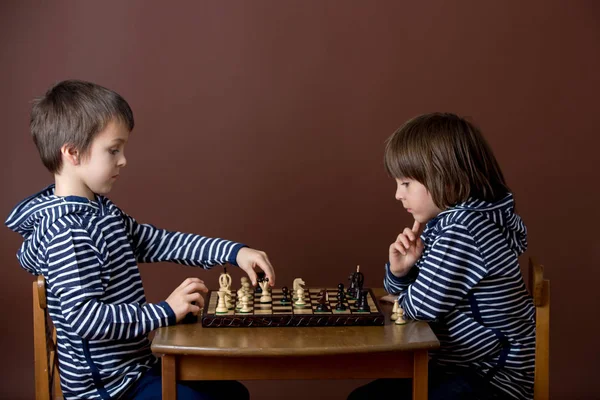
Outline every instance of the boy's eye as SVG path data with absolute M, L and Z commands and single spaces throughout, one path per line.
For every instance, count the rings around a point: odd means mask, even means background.
M 408 187 L 409 183 L 410 182 L 403 182 L 400 184 L 406 187 Z
M 117 149 L 110 149 L 109 152 L 111 155 L 115 155 L 120 151 Z

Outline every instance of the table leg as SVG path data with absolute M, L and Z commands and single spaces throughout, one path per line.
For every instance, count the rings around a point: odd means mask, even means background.
M 413 400 L 427 400 L 428 396 L 428 353 L 426 350 L 414 351 L 414 359 L 413 382 Z
M 162 355 L 162 400 L 176 400 L 177 393 L 176 392 L 176 369 L 175 356 L 171 355 Z

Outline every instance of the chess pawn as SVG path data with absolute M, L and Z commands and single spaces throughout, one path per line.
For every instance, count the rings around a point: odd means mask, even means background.
M 397 298 L 395 301 L 394 299 L 394 304 L 392 309 L 391 320 L 395 322 L 398 317 L 399 306 L 399 302 Z
M 282 297 L 280 302 L 286 304 L 290 302 L 288 289 L 285 285 L 282 289 Z
M 395 324 L 398 325 L 402 325 L 407 323 L 407 322 L 404 317 L 404 310 L 400 307 L 398 307 L 398 313 L 396 321 L 395 319 Z
M 259 283 L 260 286 L 262 290 L 262 294 L 260 298 L 260 302 L 263 303 L 271 303 L 272 301 L 268 287 L 269 283 L 268 280 L 263 280 L 263 281 Z
M 227 313 L 228 309 L 227 305 L 225 301 L 225 292 L 221 291 L 219 291 L 218 293 L 217 291 L 218 297 L 218 301 L 216 309 L 216 313 Z
M 234 309 L 234 304 L 232 299 L 232 295 L 230 290 L 225 290 L 225 303 L 229 310 Z
M 298 306 L 303 306 L 306 304 L 304 300 L 304 289 L 301 287 L 300 286 L 297 290 L 297 298 L 294 304 Z
M 241 313 L 248 313 L 252 311 L 248 304 L 250 300 L 248 295 L 242 297 L 241 302 L 242 305 L 239 311 Z
M 251 285 L 249 281 L 247 279 L 246 281 L 242 283 L 242 288 L 245 292 L 247 296 L 248 295 L 252 296 L 251 289 Z

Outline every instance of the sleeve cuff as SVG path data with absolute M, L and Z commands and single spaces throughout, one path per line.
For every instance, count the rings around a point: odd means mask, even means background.
M 389 280 L 396 284 L 401 285 L 408 285 L 414 282 L 417 278 L 419 271 L 419 267 L 413 266 L 405 276 L 401 277 L 397 277 L 391 272 L 390 267 L 389 261 L 385 266 L 387 276 Z
M 166 301 L 162 301 L 157 305 L 160 307 L 164 309 L 167 314 L 167 326 L 175 325 L 176 323 L 176 316 L 174 312 L 170 306 Z
M 237 256 L 241 248 L 248 247 L 246 244 L 236 243 L 233 248 L 230 255 L 230 259 L 227 262 L 237 267 L 239 267 L 238 263 L 237 262 Z

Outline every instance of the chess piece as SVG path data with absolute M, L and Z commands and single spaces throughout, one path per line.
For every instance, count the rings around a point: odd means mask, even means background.
M 397 298 L 395 301 L 394 299 L 394 304 L 392 309 L 391 320 L 394 321 L 398 318 L 399 304 L 399 302 Z
M 295 278 L 293 282 L 293 300 L 296 300 L 297 298 L 297 293 L 299 288 L 304 286 L 305 284 L 305 282 L 301 279 L 303 278 Z
M 304 290 L 301 285 L 297 290 L 296 300 L 294 304 L 297 306 L 303 306 L 306 304 L 304 300 Z
M 370 306 L 368 305 L 367 296 L 368 291 L 364 290 L 360 292 L 359 293 L 359 297 L 357 301 L 357 310 L 361 312 L 370 312 Z
M 404 317 L 405 314 L 403 309 L 400 307 L 398 307 L 398 313 L 396 321 L 395 319 L 395 324 L 398 325 L 402 325 L 407 323 L 407 322 Z
M 251 291 L 251 285 L 249 281 L 248 280 L 242 283 L 242 287 L 246 295 L 254 297 Z
M 225 289 L 229 290 L 231 286 L 232 277 L 226 272 L 226 268 L 224 268 L 224 272 L 220 274 L 219 280 L 220 290 Z
M 225 296 L 226 292 L 222 291 L 218 291 L 220 292 L 217 292 L 218 296 L 218 301 L 216 309 L 216 313 L 226 313 L 228 312 L 228 308 L 225 300 Z
M 262 272 L 257 272 L 257 282 L 258 284 L 255 290 L 255 293 L 262 293 L 263 289 L 261 285 L 259 284 L 264 281 L 265 277 L 265 273 L 261 271 Z
M 316 308 L 315 307 L 315 311 L 324 312 L 330 311 L 328 304 L 328 294 L 326 289 L 321 289 L 318 295 L 318 304 Z
M 346 295 L 344 291 L 344 286 L 341 282 L 339 285 L 338 283 L 338 291 L 336 296 L 337 300 L 336 308 L 334 308 L 338 311 L 345 311 L 346 307 L 344 303 L 346 299 Z
M 260 303 L 270 303 L 272 302 L 272 298 L 268 289 L 269 281 L 268 283 L 268 278 L 266 278 L 258 284 L 262 288 L 261 292 L 262 294 L 260 298 Z
M 282 289 L 282 297 L 280 301 L 282 304 L 286 304 L 290 302 L 289 295 L 289 291 L 286 285 Z
M 357 265 L 356 276 L 356 288 L 357 298 L 358 296 L 358 295 L 362 290 L 363 289 L 364 277 L 363 273 L 360 272 L 360 267 L 361 266 Z
M 350 282 L 349 286 L 347 290 L 347 293 L 349 296 L 354 298 L 355 296 L 356 282 L 356 278 L 355 273 L 354 273 L 350 275 L 348 279 Z
M 241 300 L 241 303 L 242 305 L 239 311 L 241 313 L 249 313 L 253 310 L 249 307 L 249 304 L 248 304 L 250 300 L 249 296 L 243 296 Z
M 224 296 L 226 305 L 229 310 L 234 309 L 234 303 L 233 303 L 231 291 L 229 289 L 222 291 L 226 294 Z

